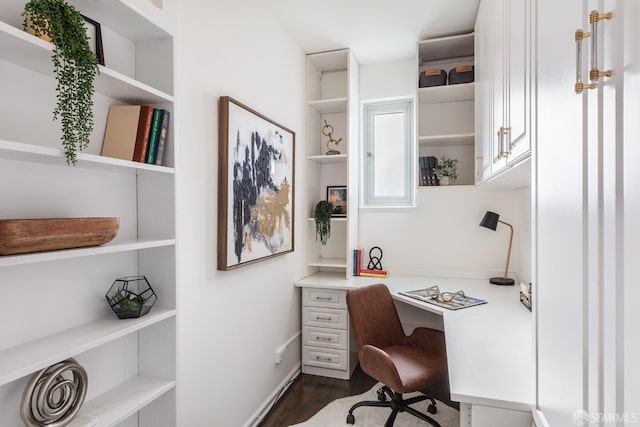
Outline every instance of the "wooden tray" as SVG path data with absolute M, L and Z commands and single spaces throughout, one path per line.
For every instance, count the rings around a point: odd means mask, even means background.
M 119 217 L 96 217 L 94 218 L 63 218 L 41 219 L 14 219 L 0 220 L 0 255 L 10 255 L 62 249 L 95 246 L 109 242 L 115 237 L 119 229 Z

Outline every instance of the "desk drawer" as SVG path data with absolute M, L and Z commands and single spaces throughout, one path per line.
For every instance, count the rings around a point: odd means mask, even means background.
M 347 369 L 348 359 L 346 350 L 327 349 L 308 346 L 303 346 L 302 353 L 302 364 L 306 365 L 332 369 L 345 370 Z
M 342 290 L 321 289 L 313 288 L 303 288 L 303 305 L 306 306 L 323 307 L 343 309 L 347 309 L 346 300 L 346 291 Z
M 347 350 L 347 340 L 348 338 L 346 330 L 322 328 L 316 327 L 304 326 L 302 333 L 302 341 L 303 345 Z
M 345 310 L 336 310 L 325 308 L 303 307 L 303 325 L 309 326 L 322 327 L 347 330 L 348 321 L 348 312 Z

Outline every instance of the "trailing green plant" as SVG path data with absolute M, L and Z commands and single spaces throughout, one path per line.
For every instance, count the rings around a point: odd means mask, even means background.
M 449 178 L 452 183 L 457 179 L 457 167 L 458 159 L 451 159 L 443 156 L 443 157 L 439 159 L 437 164 L 434 170 L 436 177 L 440 180 L 445 177 Z
M 76 164 L 76 150 L 82 150 L 88 146 L 90 136 L 94 126 L 93 106 L 94 80 L 99 72 L 97 57 L 91 50 L 82 15 L 64 0 L 30 0 L 24 7 L 23 13 L 25 30 L 30 28 L 36 36 L 47 35 L 55 46 L 52 57 L 57 84 L 57 105 L 53 112 L 53 118 L 62 120 L 62 142 L 68 164 Z
M 319 235 L 322 245 L 326 245 L 327 242 L 330 236 L 331 226 L 330 220 L 333 210 L 333 205 L 329 202 L 325 200 L 320 200 L 316 205 L 315 209 L 314 216 L 316 227 L 316 242 Z

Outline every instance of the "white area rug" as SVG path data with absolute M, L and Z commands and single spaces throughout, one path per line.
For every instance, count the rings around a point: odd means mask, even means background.
M 342 427 L 349 426 L 345 421 L 351 406 L 359 401 L 368 400 L 377 400 L 376 391 L 383 385 L 379 383 L 368 392 L 358 395 L 335 400 L 326 406 L 306 422 L 298 424 L 291 427 Z M 354 427 L 382 427 L 391 412 L 391 408 L 359 407 L 354 411 L 355 421 Z M 459 411 L 437 400 L 437 411 L 435 415 L 428 414 L 427 409 L 430 401 L 428 400 L 412 405 L 412 407 L 430 416 L 440 423 L 442 427 L 459 427 Z M 429 424 L 407 413 L 403 412 L 398 414 L 394 425 L 398 427 L 422 427 L 429 426 Z M 408 398 L 422 393 L 411 393 L 402 397 Z

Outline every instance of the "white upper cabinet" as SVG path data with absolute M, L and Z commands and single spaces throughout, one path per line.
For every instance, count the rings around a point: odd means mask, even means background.
M 530 120 L 531 111 L 530 72 L 530 4 L 522 0 L 511 1 L 501 0 L 483 0 L 480 5 L 476 25 L 476 183 L 484 182 L 520 164 L 530 156 L 531 145 Z

